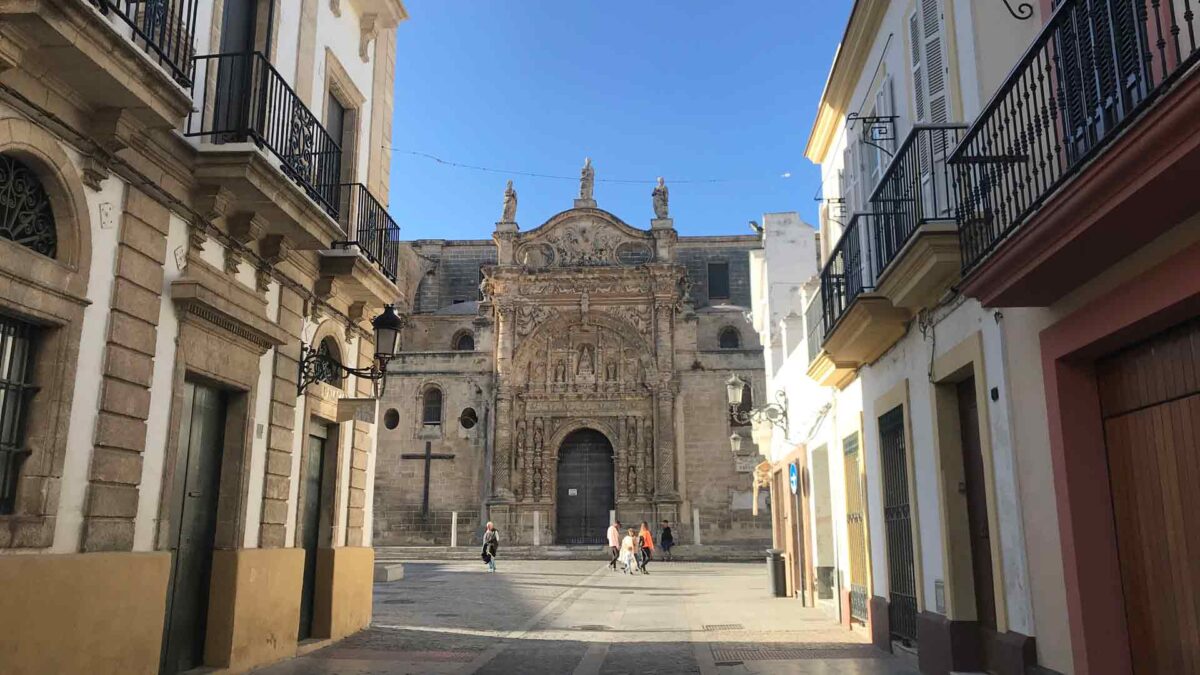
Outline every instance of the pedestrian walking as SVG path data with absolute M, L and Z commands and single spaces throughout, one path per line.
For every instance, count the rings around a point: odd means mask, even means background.
M 643 574 L 648 574 L 648 564 L 652 558 L 654 547 L 654 541 L 649 527 L 647 521 L 642 521 L 638 537 L 638 545 L 640 556 L 640 566 Z
M 636 543 L 634 530 L 628 527 L 626 536 L 622 540 L 620 551 L 620 560 L 623 566 L 623 573 L 628 574 L 635 572 L 638 568 L 638 563 L 636 553 Z
M 483 541 L 482 558 L 488 569 L 489 573 L 496 573 L 496 565 L 495 560 L 499 543 L 498 531 L 491 521 L 487 522 Z
M 674 544 L 672 531 L 668 520 L 663 519 L 658 539 L 658 543 L 663 555 L 663 559 L 668 561 L 672 559 L 671 550 Z
M 613 524 L 609 527 L 606 534 L 610 557 L 609 566 L 614 573 L 617 569 L 617 564 L 620 553 L 620 546 L 621 542 L 620 535 L 620 521 L 614 520 Z

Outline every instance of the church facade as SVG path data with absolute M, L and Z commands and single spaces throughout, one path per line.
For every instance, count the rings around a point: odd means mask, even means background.
M 377 545 L 448 544 L 455 525 L 459 545 L 477 540 L 481 522 L 494 521 L 509 544 L 599 544 L 613 512 L 624 524 L 670 520 L 679 543 L 769 541 L 770 518 L 763 507 L 753 516 L 751 473 L 757 453 L 747 428 L 731 419 L 725 383 L 733 373 L 745 383 L 743 407 L 763 396 L 763 352 L 745 316 L 749 303 L 749 252 L 761 247 L 758 236 L 679 237 L 666 211 L 665 186 L 655 190 L 656 216 L 646 231 L 629 225 L 591 200 L 588 164 L 584 169 L 584 187 L 574 207 L 525 232 L 515 223 L 515 193 L 507 193 L 505 213 L 491 241 L 427 240 L 410 243 L 424 274 L 415 282 L 413 309 L 381 400 L 374 525 Z M 738 454 L 731 452 L 731 433 L 746 438 Z

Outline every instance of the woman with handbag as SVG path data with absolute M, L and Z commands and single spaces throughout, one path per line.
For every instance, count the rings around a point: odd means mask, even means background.
M 494 573 L 496 569 L 495 559 L 497 552 L 499 540 L 497 530 L 491 521 L 487 522 L 483 541 L 482 558 L 488 569 L 489 573 Z

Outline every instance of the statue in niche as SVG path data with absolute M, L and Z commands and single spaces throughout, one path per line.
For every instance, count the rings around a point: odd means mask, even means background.
M 542 472 L 540 468 L 534 469 L 532 479 L 532 491 L 534 499 L 540 499 L 542 494 L 543 484 Z
M 512 180 L 508 180 L 504 195 L 502 215 L 501 222 L 510 223 L 514 223 L 515 221 L 517 206 L 517 195 Z
M 608 359 L 605 370 L 605 379 L 609 382 L 616 382 L 618 379 L 618 365 L 616 359 Z
M 545 364 L 539 359 L 534 359 L 530 365 L 530 383 L 534 383 L 541 385 L 545 383 L 545 378 L 546 374 L 545 369 Z
M 562 383 L 566 381 L 566 368 L 563 359 L 560 358 L 556 360 L 554 368 L 554 382 L 558 383 Z
M 585 200 L 592 201 L 594 192 L 594 170 L 590 158 L 585 158 L 585 163 L 581 170 L 580 181 L 580 189 L 579 200 Z
M 638 474 L 636 466 L 630 465 L 627 470 L 627 491 L 630 493 L 637 493 L 638 489 Z
M 593 347 L 589 344 L 583 344 L 580 348 L 579 352 L 578 369 L 578 374 L 590 376 L 595 374 L 594 363 L 594 352 Z
M 668 204 L 669 196 L 669 191 L 665 184 L 663 177 L 658 177 L 656 186 L 652 192 L 653 207 L 656 219 L 665 219 L 669 218 Z
M 518 467 L 523 466 L 524 461 L 526 454 L 526 431 L 524 421 L 517 422 L 517 429 L 515 447 L 516 445 L 516 463 Z

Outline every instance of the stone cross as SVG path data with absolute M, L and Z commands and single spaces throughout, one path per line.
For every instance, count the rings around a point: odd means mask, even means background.
M 432 460 L 443 460 L 454 459 L 455 454 L 448 454 L 432 453 L 431 448 L 431 441 L 425 441 L 425 449 L 423 453 L 405 453 L 401 455 L 401 459 L 424 459 L 424 483 L 422 505 L 422 516 L 426 518 L 429 514 L 429 500 L 431 469 Z

